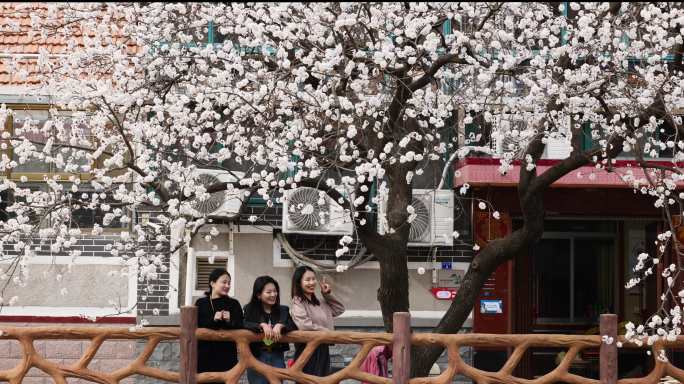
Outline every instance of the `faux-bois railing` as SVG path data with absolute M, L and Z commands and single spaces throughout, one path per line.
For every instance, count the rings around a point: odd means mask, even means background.
M 535 334 L 509 335 L 479 334 L 458 334 L 448 335 L 424 333 L 411 334 L 409 314 L 397 312 L 394 319 L 394 333 L 326 332 L 296 331 L 285 337 L 282 341 L 308 344 L 300 357 L 290 368 L 279 369 L 268 366 L 258 361 L 250 352 L 249 343 L 262 340 L 260 336 L 246 330 L 232 331 L 214 331 L 206 329 L 196 329 L 196 307 L 183 307 L 180 327 L 130 329 L 122 327 L 17 327 L 0 329 L 0 339 L 13 339 L 18 341 L 23 350 L 21 364 L 6 370 L 0 370 L 0 380 L 20 384 L 32 367 L 42 370 L 58 384 L 66 384 L 68 378 L 79 378 L 94 382 L 115 384 L 131 376 L 139 375 L 169 382 L 196 383 L 219 381 L 229 383 L 237 383 L 248 367 L 262 373 L 272 384 L 287 380 L 313 384 L 328 384 L 350 379 L 378 384 L 400 383 L 423 384 L 447 384 L 457 375 L 463 375 L 478 383 L 512 383 L 541 384 L 561 382 L 583 384 L 614 383 L 624 384 L 657 383 L 667 375 L 684 383 L 684 370 L 674 367 L 668 360 L 655 358 L 653 370 L 645 377 L 617 380 L 617 323 L 615 315 L 601 315 L 601 334 L 613 338 L 613 343 L 602 342 L 602 336 L 546 335 Z M 241 360 L 231 371 L 196 374 L 197 339 L 202 340 L 230 340 L 236 342 Z M 302 369 L 314 350 L 320 343 L 360 345 L 359 351 L 346 367 L 326 377 L 318 377 L 303 373 Z M 105 340 L 145 340 L 145 345 L 140 354 L 128 364 L 111 372 L 102 372 L 88 367 Z M 534 347 L 565 348 L 567 352 L 558 366 L 543 376 L 530 380 L 514 376 L 514 371 L 527 350 Z M 447 350 L 448 366 L 438 376 L 409 379 L 411 345 L 441 345 Z M 34 346 L 35 340 L 90 340 L 90 345 L 74 364 L 63 364 L 45 359 Z M 481 347 L 511 348 L 512 352 L 503 367 L 495 372 L 479 370 L 466 363 L 459 353 L 460 347 Z M 361 370 L 361 364 L 374 346 L 393 344 L 393 377 L 387 378 L 376 376 Z M 159 342 L 179 339 L 181 352 L 178 372 L 145 366 Z M 571 364 L 579 352 L 589 348 L 600 348 L 600 381 L 570 373 Z M 651 358 L 661 355 L 661 350 L 669 348 L 684 348 L 684 336 L 673 342 L 657 342 L 652 346 L 638 347 L 631 343 L 624 343 L 624 348 L 652 348 Z

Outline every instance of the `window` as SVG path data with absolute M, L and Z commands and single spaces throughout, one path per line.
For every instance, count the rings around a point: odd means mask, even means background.
M 534 315 L 536 324 L 561 323 L 594 324 L 598 322 L 598 316 L 602 313 L 614 312 L 615 277 L 613 265 L 615 258 L 615 233 L 587 232 L 572 231 L 569 226 L 564 226 L 564 230 L 573 232 L 551 233 L 547 232 L 542 240 L 532 248 L 533 298 Z
M 222 44 L 226 40 L 227 36 L 220 33 L 219 30 L 219 26 L 210 21 L 203 29 L 200 33 L 202 35 L 202 39 L 197 41 L 197 43 L 202 45 L 211 44 Z
M 18 163 L 16 167 L 6 172 L 5 176 L 16 181 L 27 180 L 20 186 L 35 191 L 49 192 L 44 182 L 46 178 L 57 175 L 64 184 L 65 190 L 69 191 L 72 185 L 69 181 L 69 177 L 74 176 L 81 180 L 90 180 L 90 174 L 85 172 L 83 167 L 89 165 L 99 166 L 99 160 L 94 163 L 87 156 L 95 147 L 96 139 L 91 132 L 87 114 L 83 112 L 53 111 L 49 105 L 11 106 L 14 114 L 6 120 L 6 130 L 11 133 L 13 139 L 2 141 L 8 146 L 1 152 Z M 101 224 L 106 213 L 100 209 L 91 209 L 80 207 L 75 200 L 70 224 L 81 229 L 92 228 L 95 223 Z M 115 218 L 107 228 L 124 228 L 128 225 Z M 78 192 L 78 199 L 84 193 L 95 192 L 83 182 Z M 9 193 L 6 201 L 25 201 L 24 197 L 14 195 Z M 104 202 L 114 203 L 112 196 L 107 196 Z M 50 147 L 46 151 L 45 146 L 50 141 Z M 124 207 L 124 216 L 129 212 Z M 50 225 L 47 220 L 44 225 Z
M 465 138 L 464 145 L 475 146 L 483 146 L 487 144 L 491 138 L 492 124 L 485 121 L 483 114 L 479 113 L 468 112 L 467 114 L 473 121 L 464 124 L 464 130 Z
M 656 128 L 655 132 L 645 132 L 646 139 L 644 145 L 644 158 L 673 158 L 676 151 L 674 146 L 668 147 L 667 143 L 670 142 L 677 143 L 677 130 L 668 121 L 664 121 Z M 681 116 L 675 116 L 675 119 L 681 119 Z
M 645 159 L 670 159 L 674 157 L 675 151 L 675 146 L 668 147 L 668 141 L 676 143 L 677 131 L 668 121 L 663 121 L 654 132 L 643 132 L 643 129 L 639 130 L 644 134 L 637 141 L 640 148 L 644 151 L 643 155 Z M 581 124 L 582 143 L 582 150 L 586 151 L 598 146 L 598 138 L 594 138 L 592 131 L 595 125 L 590 122 L 585 122 Z M 634 159 L 636 155 L 634 149 L 629 152 L 623 152 L 617 157 L 625 159 Z M 672 117 L 677 121 L 683 118 L 679 114 Z M 600 132 L 594 132 L 600 135 Z
M 202 296 L 207 289 L 209 284 L 209 276 L 214 269 L 219 268 L 226 268 L 232 276 L 232 286 L 235 287 L 236 276 L 232 271 L 232 267 L 229 263 L 229 252 L 219 251 L 197 251 L 193 253 L 192 259 L 194 271 L 191 275 L 193 278 L 191 282 L 193 298 Z
M 9 125 L 9 129 L 13 137 L 26 139 L 22 141 L 16 140 L 10 140 L 12 159 L 18 162 L 18 166 L 9 171 L 18 174 L 27 174 L 38 173 L 42 174 L 49 173 L 51 167 L 46 162 L 44 156 L 38 157 L 25 157 L 18 155 L 18 151 L 37 150 L 42 152 L 44 145 L 38 143 L 45 143 L 47 139 L 46 135 L 39 131 L 48 119 L 48 112 L 44 110 L 22 111 L 15 111 L 13 116 L 8 121 Z
M 219 27 L 212 22 L 209 22 L 208 28 L 207 39 L 209 44 L 221 44 L 226 40 L 227 36 L 220 33 L 219 31 Z
M 95 223 L 102 225 L 106 213 L 112 212 L 119 207 L 114 207 L 107 212 L 103 211 L 100 204 L 96 209 L 85 208 L 79 205 L 77 201 L 72 201 L 71 217 L 70 221 L 64 222 L 72 228 L 86 229 L 93 228 Z M 15 196 L 14 193 L 8 191 L 3 193 L 0 205 L 0 217 L 10 218 L 16 215 L 14 212 L 7 212 L 6 208 L 14 202 L 18 202 L 24 205 L 29 205 L 25 196 Z M 50 199 L 50 193 L 46 184 L 41 182 L 29 182 L 21 184 L 20 188 L 25 188 L 33 192 L 42 192 L 41 198 Z M 128 228 L 128 223 L 121 221 L 120 217 L 115 217 L 105 228 L 115 229 Z M 28 213 L 31 224 L 38 224 L 42 218 L 42 213 L 35 209 L 31 209 Z M 61 216 L 58 217 L 47 217 L 42 224 L 46 226 L 52 225 L 52 218 L 54 218 L 60 222 L 65 219 Z M 92 190 L 79 190 L 76 194 L 80 200 L 83 193 L 89 194 L 95 192 Z M 104 203 L 117 203 L 109 194 L 104 200 L 98 200 Z M 123 212 L 123 216 L 129 216 L 130 212 L 128 208 L 121 208 Z M 64 190 L 70 190 L 71 184 L 66 182 Z
M 45 176 L 59 174 L 63 180 L 67 180 L 71 174 L 83 179 L 88 179 L 89 175 L 83 171 L 83 166 L 89 165 L 90 161 L 87 157 L 87 153 L 94 147 L 95 137 L 92 136 L 84 113 L 61 112 L 57 115 L 51 113 L 46 105 L 37 105 L 30 109 L 15 109 L 12 116 L 6 121 L 6 129 L 15 139 L 9 140 L 8 147 L 4 152 L 19 164 L 5 175 L 14 180 L 18 180 L 23 176 L 27 176 L 28 180 L 43 181 Z M 49 141 L 53 142 L 46 153 L 45 144 Z M 50 120 L 50 126 L 46 128 L 45 124 Z M 34 151 L 40 151 L 36 154 L 28 154 Z
M 199 292 L 206 291 L 209 281 L 209 276 L 212 271 L 217 268 L 224 266 L 227 259 L 226 257 L 218 258 L 214 258 L 212 263 L 212 258 L 207 256 L 197 256 L 195 261 L 196 269 L 196 276 L 194 290 Z
M 454 19 L 455 23 L 450 23 L 449 27 L 451 31 L 452 25 L 455 29 L 467 34 L 476 32 L 478 26 L 481 20 L 477 17 L 471 17 L 463 15 L 460 15 L 460 18 L 455 20 Z
M 499 114 L 494 122 L 493 130 L 501 133 L 496 141 L 492 140 L 492 145 L 497 155 L 502 156 L 507 153 L 512 153 L 515 158 L 519 158 L 523 155 L 528 142 L 530 138 L 519 135 L 512 134 L 515 130 L 519 133 L 525 132 L 529 123 L 520 116 L 507 114 Z M 480 118 L 484 123 L 484 116 Z
M 8 189 L 6 198 L 7 198 L 5 207 L 13 204 L 17 201 L 23 207 L 29 205 L 26 195 L 13 190 Z M 44 183 L 26 183 L 21 185 L 22 189 L 28 189 L 28 193 L 32 193 L 40 191 L 45 192 L 47 188 Z M 35 210 L 30 210 L 23 214 L 29 218 L 29 223 L 36 226 L 40 220 L 40 215 L 37 209 Z M 17 212 L 13 210 L 9 212 L 5 211 L 5 215 L 9 218 L 13 218 L 17 216 Z M 40 197 L 44 199 L 44 195 Z
M 501 82 L 506 95 L 511 96 L 523 96 L 529 93 L 522 81 L 511 75 L 500 75 L 499 78 Z
M 102 225 L 106 213 L 115 211 L 116 207 L 114 207 L 107 212 L 103 211 L 99 206 L 95 209 L 84 208 L 78 206 L 74 206 L 74 210 L 72 211 L 71 224 L 76 227 L 81 229 L 88 228 L 92 228 L 96 223 Z M 108 228 L 127 228 L 128 224 L 121 221 L 120 217 L 116 217 L 111 221 L 112 222 L 104 227 Z M 107 195 L 105 199 L 98 201 L 105 203 L 118 203 L 118 201 L 113 199 L 111 195 Z M 123 212 L 122 215 L 126 217 L 130 216 L 130 210 L 127 208 L 121 208 Z M 92 193 L 95 191 L 78 191 L 79 196 L 84 193 Z

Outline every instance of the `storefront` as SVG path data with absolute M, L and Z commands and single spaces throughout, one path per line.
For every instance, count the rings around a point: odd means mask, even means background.
M 630 277 L 638 255 L 643 252 L 655 253 L 655 240 L 661 220 L 651 197 L 637 194 L 620 180 L 595 176 L 591 184 L 577 178 L 577 174 L 599 172 L 586 166 L 558 182 L 544 195 L 545 217 L 545 230 L 541 239 L 513 260 L 497 270 L 484 287 L 474 309 L 474 332 L 499 333 L 598 334 L 598 320 L 601 313 L 617 313 L 620 325 L 628 321 L 640 323 L 656 311 L 662 287 L 658 278 L 651 278 L 646 285 L 627 290 L 623 287 Z M 488 201 L 502 217 L 494 222 L 483 212 L 474 216 L 476 237 L 500 238 L 523 225 L 516 184 L 517 178 L 494 176 L 498 164 L 487 163 L 488 159 L 475 159 L 475 164 L 462 163 L 461 182 L 469 182 L 474 198 Z M 536 348 L 529 351 L 518 367 L 517 376 L 533 378 L 553 370 L 557 366 L 562 350 Z M 636 377 L 649 370 L 647 358 L 621 351 L 620 377 Z M 598 378 L 598 351 L 585 351 L 572 365 L 571 370 L 584 376 Z M 498 371 L 511 351 L 491 351 L 475 352 L 475 363 L 478 368 Z M 489 311 L 498 300 L 500 311 Z
M 616 313 L 621 326 L 628 321 L 642 323 L 648 315 L 655 312 L 659 294 L 655 278 L 649 284 L 628 290 L 623 287 L 631 274 L 637 255 L 646 250 L 647 238 L 655 237 L 656 219 L 639 219 L 604 216 L 597 217 L 556 218 L 547 220 L 545 232 L 541 240 L 530 249 L 527 254 L 516 259 L 513 285 L 515 289 L 514 312 L 514 332 L 519 333 L 598 334 L 599 315 L 603 313 Z M 556 367 L 562 350 L 550 349 L 533 349 L 521 366 L 521 371 L 532 377 L 544 374 Z M 573 371 L 584 376 L 598 378 L 598 351 L 585 351 L 572 365 Z M 642 365 L 649 360 L 623 350 L 621 370 L 622 377 L 639 376 L 650 368 Z

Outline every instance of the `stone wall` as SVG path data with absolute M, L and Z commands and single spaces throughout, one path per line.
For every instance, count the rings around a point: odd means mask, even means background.
M 177 340 L 171 341 L 163 341 L 158 344 L 155 350 L 148 360 L 146 365 L 153 368 L 157 368 L 169 371 L 173 371 L 177 372 L 179 370 L 180 352 L 180 346 Z M 159 383 L 159 380 L 147 377 L 138 377 L 135 381 L 136 384 L 154 384 Z M 144 342 L 139 341 L 136 345 L 137 354 L 140 354 L 143 350 L 145 346 Z
M 112 340 L 103 343 L 88 367 L 94 370 L 105 372 L 111 372 L 127 365 L 137 357 L 136 341 L 126 341 Z M 76 363 L 87 349 L 90 344 L 90 340 L 35 340 L 34 344 L 36 351 L 43 357 L 49 361 L 65 365 Z M 23 351 L 18 341 L 14 340 L 0 340 L 0 370 L 10 369 L 22 363 Z M 54 383 L 54 380 L 42 371 L 33 367 L 21 383 L 26 384 L 43 384 Z M 0 330 L 4 327 L 30 327 L 39 325 L 35 323 L 0 323 Z M 76 327 L 81 326 L 85 327 L 112 326 L 111 324 L 93 324 L 81 325 L 52 323 L 48 326 L 63 326 Z M 136 378 L 129 378 L 121 383 L 131 384 L 136 382 Z M 89 382 L 83 380 L 69 379 L 70 384 Z
M 331 347 L 331 362 L 333 369 L 340 369 L 347 365 L 353 358 L 359 350 L 361 346 L 349 344 L 339 344 Z M 460 351 L 461 356 L 464 362 L 471 365 L 473 361 L 473 349 L 470 347 L 462 347 Z M 384 332 L 384 329 L 378 328 L 368 329 L 370 328 L 335 327 L 339 331 L 364 332 Z M 441 373 L 448 365 L 448 360 L 446 350 L 440 357 L 436 363 L 438 365 Z M 461 376 L 456 376 L 453 383 L 471 383 L 471 380 Z M 432 329 L 426 329 L 413 327 L 413 333 L 430 332 Z M 460 333 L 467 333 L 471 331 L 470 329 L 465 329 Z M 352 379 L 347 382 L 354 382 Z

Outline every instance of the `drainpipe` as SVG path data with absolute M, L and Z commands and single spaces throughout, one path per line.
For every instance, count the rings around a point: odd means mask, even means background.
M 193 277 L 195 274 L 195 262 L 194 251 L 191 245 L 191 230 L 186 228 L 185 235 L 185 240 L 187 245 L 186 252 L 186 263 L 185 284 L 184 297 L 185 295 L 184 305 L 189 306 L 193 305 L 192 300 L 192 293 L 194 289 L 193 284 Z

